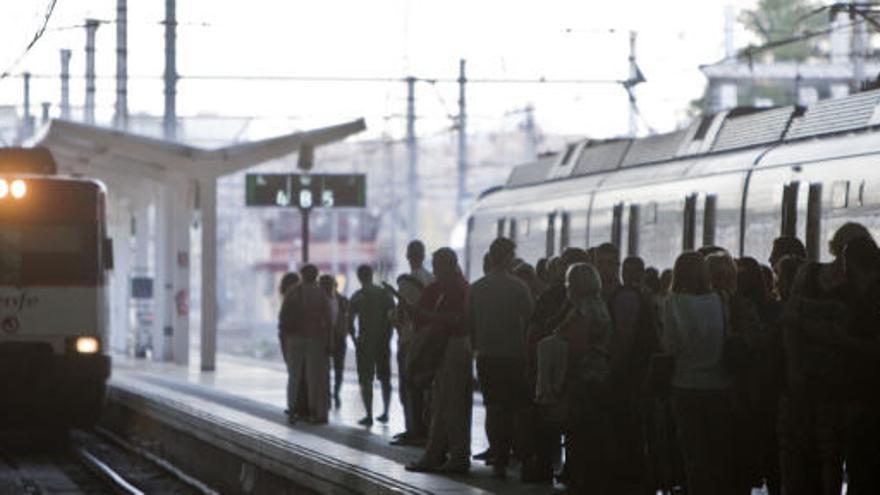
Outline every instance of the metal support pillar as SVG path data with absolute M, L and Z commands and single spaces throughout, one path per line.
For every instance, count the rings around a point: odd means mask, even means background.
M 408 195 L 407 212 L 408 216 L 407 223 L 410 240 L 418 237 L 418 212 L 419 190 L 417 163 L 417 153 L 415 131 L 415 84 L 416 80 L 413 76 L 406 79 L 407 87 L 407 111 L 406 144 L 409 170 L 408 177 Z
M 300 208 L 301 226 L 301 235 L 302 263 L 305 264 L 309 263 L 309 252 L 310 230 L 310 216 L 311 208 Z
M 202 277 L 201 288 L 201 371 L 212 371 L 216 370 L 217 305 L 217 186 L 215 178 L 199 179 L 199 192 L 201 212 L 201 227 L 202 231 L 201 260 Z
M 164 97 L 163 134 L 165 139 L 173 141 L 177 139 L 176 89 L 176 84 L 178 77 L 176 66 L 176 0 L 166 0 L 165 35 L 165 50 Z
M 60 82 L 61 84 L 60 107 L 60 117 L 66 120 L 70 119 L 69 79 L 70 75 L 69 69 L 71 54 L 71 50 L 67 49 L 60 50 L 61 62 Z
M 127 72 L 127 0 L 117 0 L 116 39 L 116 53 L 117 57 L 116 62 L 116 97 L 114 117 L 114 126 L 120 129 L 127 129 L 128 125 L 127 82 L 128 77 Z
M 465 71 L 466 61 L 462 58 L 460 61 L 460 71 L 458 80 L 459 88 L 459 97 L 458 104 L 459 108 L 458 123 L 458 186 L 456 206 L 456 214 L 460 217 L 463 213 L 464 204 L 467 186 L 467 133 L 466 126 L 467 122 L 466 105 L 466 84 L 467 80 Z
M 86 60 L 85 89 L 84 121 L 88 124 L 95 124 L 95 93 L 96 89 L 95 82 L 96 75 L 95 70 L 95 38 L 97 29 L 99 25 L 99 21 L 92 19 L 87 19 L 85 24 L 86 32 L 86 44 L 85 48 Z

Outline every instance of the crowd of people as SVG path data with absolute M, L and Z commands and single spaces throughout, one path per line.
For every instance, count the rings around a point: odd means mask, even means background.
M 414 240 L 406 250 L 412 271 L 397 278 L 397 287 L 374 285 L 372 269 L 364 265 L 357 272 L 362 287 L 349 301 L 337 293 L 332 276 L 317 280 L 317 270 L 310 265 L 282 280 L 281 341 L 291 378 L 288 390 L 290 418 L 326 422 L 329 403 L 329 353 L 336 368 L 333 396 L 337 406 L 346 335 L 355 338 L 359 379 L 366 415 L 361 424 L 371 425 L 373 379 L 381 381 L 384 413 L 375 419 L 386 422 L 391 393 L 389 341 L 397 328 L 399 392 L 407 429 L 392 443 L 425 448 L 420 458 L 406 467 L 410 471 L 464 474 L 474 458 L 492 466 L 493 475 L 503 479 L 515 464 L 524 483 L 562 483 L 570 493 L 611 494 L 750 494 L 753 487 L 764 487 L 771 494 L 839 495 L 846 480 L 848 494 L 880 494 L 880 251 L 865 226 L 849 222 L 836 231 L 829 244 L 831 263 L 808 261 L 803 243 L 795 237 L 776 238 L 767 264 L 750 257 L 736 258 L 720 247 L 708 246 L 680 254 L 671 270 L 658 270 L 637 257 L 621 258 L 618 248 L 608 243 L 587 249 L 568 247 L 558 257 L 538 260 L 534 266 L 516 257 L 516 244 L 508 238 L 496 238 L 483 259 L 484 276 L 470 285 L 462 275 L 455 252 L 445 247 L 432 253 L 433 274 L 424 269 L 425 245 Z M 471 457 L 471 420 L 475 387 L 482 393 L 489 449 Z

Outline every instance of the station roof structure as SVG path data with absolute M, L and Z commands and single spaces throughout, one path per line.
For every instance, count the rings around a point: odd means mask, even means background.
M 366 129 L 364 120 L 360 119 L 331 126 L 296 132 L 272 138 L 210 149 L 148 137 L 110 128 L 57 119 L 53 119 L 27 144 L 45 147 L 51 150 L 63 173 L 82 175 L 99 175 L 103 172 L 145 177 L 160 180 L 167 179 L 166 172 L 171 171 L 197 178 L 214 178 L 241 170 L 266 161 L 288 155 L 295 152 L 305 145 L 314 147 L 339 141 Z

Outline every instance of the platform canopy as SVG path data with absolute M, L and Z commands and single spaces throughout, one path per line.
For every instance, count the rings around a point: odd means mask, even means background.
M 110 318 L 111 329 L 119 335 L 127 334 L 129 286 L 134 270 L 146 265 L 145 256 L 156 256 L 151 263 L 158 289 L 153 297 L 155 304 L 155 322 L 152 326 L 154 357 L 183 364 L 189 361 L 189 278 L 190 228 L 197 211 L 201 233 L 201 369 L 213 372 L 216 363 L 217 283 L 217 178 L 300 151 L 311 151 L 317 147 L 339 141 L 366 129 L 364 120 L 360 119 L 331 126 L 292 133 L 272 138 L 210 149 L 152 138 L 114 129 L 55 119 L 47 123 L 26 145 L 51 149 L 61 174 L 101 179 L 108 187 L 108 234 L 123 239 L 136 229 L 134 247 L 129 253 L 129 242 L 115 243 L 114 252 L 116 267 L 110 281 L 112 304 Z M 128 225 L 142 225 L 148 222 L 156 223 L 148 235 L 145 227 L 134 229 Z M 149 220 L 148 207 L 155 211 L 154 220 Z M 197 206 L 193 191 L 198 191 Z M 156 249 L 146 248 L 151 241 Z M 155 235 L 152 241 L 144 236 Z
M 364 120 L 360 119 L 336 125 L 292 133 L 272 138 L 213 149 L 208 149 L 152 138 L 114 129 L 58 119 L 52 119 L 29 144 L 49 148 L 53 153 L 63 172 L 89 176 L 100 175 L 101 171 L 117 174 L 127 174 L 164 181 L 166 171 L 170 170 L 196 178 L 214 178 L 294 153 L 304 146 L 315 147 L 342 140 L 366 129 Z

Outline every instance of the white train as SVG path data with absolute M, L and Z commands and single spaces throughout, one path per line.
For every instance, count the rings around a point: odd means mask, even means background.
M 479 277 L 482 257 L 492 239 L 502 234 L 517 241 L 519 256 L 534 264 L 538 258 L 556 255 L 566 246 L 594 246 L 607 241 L 618 245 L 624 255 L 638 255 L 657 268 L 670 268 L 679 252 L 705 245 L 720 245 L 738 256 L 753 256 L 765 264 L 774 238 L 782 234 L 795 235 L 805 242 L 810 258 L 827 259 L 827 241 L 836 228 L 848 221 L 862 222 L 878 237 L 880 229 L 880 91 L 875 90 L 801 107 L 792 106 L 765 110 L 739 109 L 703 118 L 684 130 L 638 139 L 586 140 L 570 144 L 564 151 L 514 168 L 505 186 L 484 194 L 458 228 L 458 237 L 469 279 Z
M 112 246 L 106 235 L 105 189 L 99 182 L 54 176 L 56 165 L 48 150 L 4 148 L 0 150 L 0 429 L 18 428 L 22 426 L 87 426 L 97 419 L 104 401 L 105 385 L 110 373 L 110 359 L 105 352 L 107 332 L 106 270 L 112 266 Z

